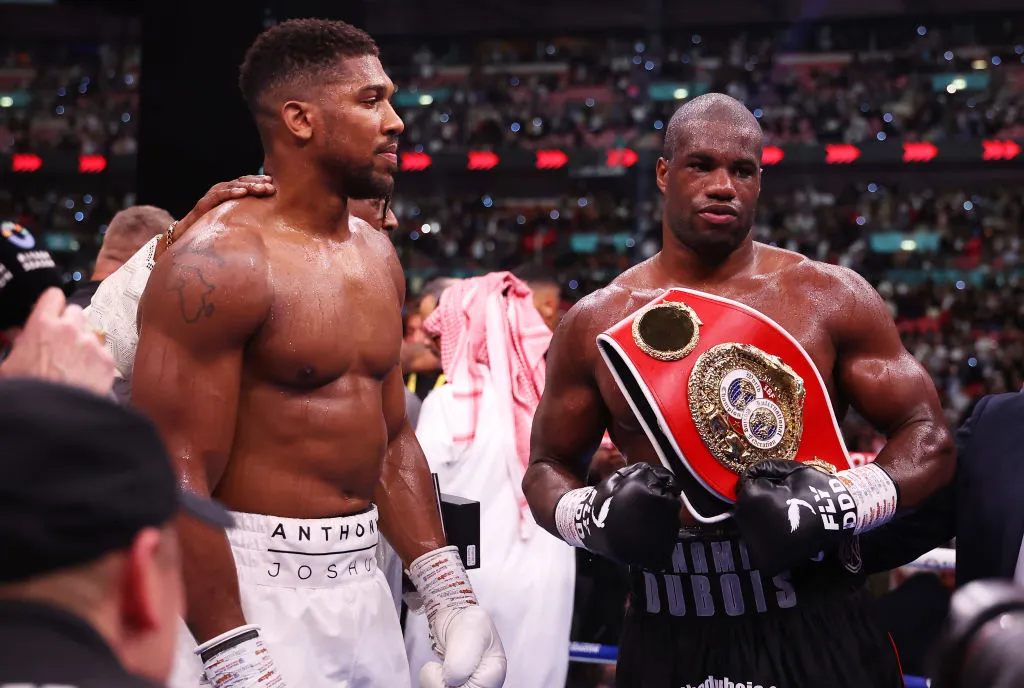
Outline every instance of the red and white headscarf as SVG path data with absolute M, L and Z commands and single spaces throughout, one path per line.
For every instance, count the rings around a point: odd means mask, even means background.
M 480 400 L 486 382 L 494 386 L 502 418 L 514 428 L 515 452 L 509 452 L 508 469 L 520 509 L 521 527 L 534 522 L 520 485 L 529 461 L 532 421 L 542 395 L 545 377 L 545 357 L 552 335 L 533 303 L 532 293 L 526 284 L 508 272 L 499 272 L 460 281 L 444 291 L 438 307 L 424 322 L 423 327 L 428 334 L 441 337 L 441 361 L 444 374 L 452 389 L 456 412 L 450 421 L 456 447 L 471 444 L 478 429 Z

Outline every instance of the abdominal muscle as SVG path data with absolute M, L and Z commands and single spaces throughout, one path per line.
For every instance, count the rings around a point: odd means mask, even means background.
M 356 513 L 369 507 L 379 480 L 387 446 L 387 430 L 382 408 L 381 383 L 373 378 L 347 375 L 331 383 L 315 389 L 290 389 L 258 381 L 243 389 L 237 415 L 235 436 L 229 462 L 212 495 L 232 511 L 304 519 L 326 518 Z

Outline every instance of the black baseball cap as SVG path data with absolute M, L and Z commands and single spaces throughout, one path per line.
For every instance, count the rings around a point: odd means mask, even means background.
M 12 221 L 0 221 L 0 330 L 23 326 L 36 302 L 47 288 L 62 286 L 62 279 L 52 257 L 39 243 L 34 235 L 26 228 Z
M 219 504 L 180 489 L 169 456 L 153 423 L 140 413 L 80 388 L 33 379 L 0 379 L 0 559 L 0 582 L 14 582 L 91 561 L 105 554 L 128 547 L 142 528 L 163 526 L 180 510 L 214 526 L 232 527 L 233 517 Z

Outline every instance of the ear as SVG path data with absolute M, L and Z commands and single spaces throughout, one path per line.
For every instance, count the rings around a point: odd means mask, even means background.
M 160 567 L 168 562 L 161 561 L 160 552 L 162 532 L 155 528 L 145 528 L 138 534 L 128 550 L 122 582 L 122 615 L 126 628 L 137 630 L 152 630 L 160 625 L 159 601 L 166 592 L 161 589 L 163 583 Z
M 315 119 L 311 103 L 293 100 L 285 102 L 281 110 L 282 119 L 285 126 L 292 135 L 303 141 L 309 141 L 313 136 L 313 123 Z
M 659 190 L 664 194 L 666 190 L 668 182 L 669 163 L 664 157 L 659 157 L 656 166 L 656 180 Z

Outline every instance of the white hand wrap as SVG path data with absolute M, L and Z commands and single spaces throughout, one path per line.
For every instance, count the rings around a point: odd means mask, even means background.
M 444 662 L 443 666 L 433 662 L 424 666 L 420 673 L 421 688 L 442 688 L 446 686 L 465 686 L 469 688 L 499 688 L 503 685 L 506 672 L 506 659 L 500 639 L 489 616 L 479 605 L 456 547 L 450 546 L 432 551 L 416 559 L 409 567 L 408 574 L 423 600 L 423 608 L 427 615 L 433 649 Z
M 555 513 L 555 522 L 558 533 L 570 546 L 587 549 L 583 539 L 583 528 L 581 524 L 587 522 L 593 507 L 593 503 L 596 490 L 592 487 L 585 487 L 572 490 L 564 494 L 557 503 Z
M 896 485 L 883 468 L 872 464 L 839 472 L 837 476 L 849 492 L 856 506 L 857 522 L 854 528 L 854 535 L 874 529 L 889 521 L 895 515 L 898 498 L 898 490 Z
M 195 654 L 199 655 L 203 663 L 206 680 L 217 688 L 285 688 L 285 684 L 259 634 L 259 626 L 247 625 L 233 629 L 202 644 L 195 650 Z

